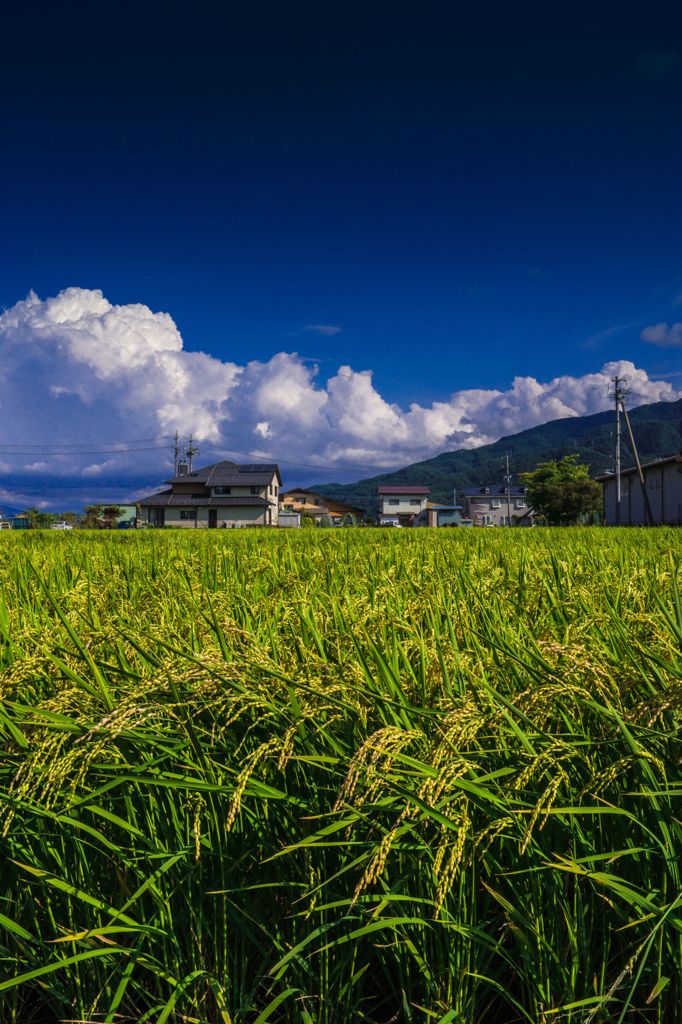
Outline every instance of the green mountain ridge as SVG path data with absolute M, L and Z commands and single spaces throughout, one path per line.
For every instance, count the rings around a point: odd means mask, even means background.
M 425 485 L 430 487 L 432 500 L 452 503 L 454 490 L 460 496 L 464 489 L 482 485 L 489 486 L 502 483 L 505 457 L 509 453 L 513 483 L 517 482 L 520 473 L 534 469 L 538 463 L 574 454 L 590 467 L 591 475 L 596 476 L 614 468 L 614 412 L 608 411 L 583 417 L 572 417 L 555 420 L 500 439 L 494 443 L 474 449 L 460 449 L 386 473 L 348 484 L 321 484 L 310 488 L 322 495 L 360 507 L 370 514 L 376 511 L 376 490 L 379 485 Z M 682 399 L 671 402 L 661 402 L 637 407 L 629 412 L 640 457 L 644 463 L 682 450 Z M 624 468 L 634 463 L 624 424 L 622 454 Z

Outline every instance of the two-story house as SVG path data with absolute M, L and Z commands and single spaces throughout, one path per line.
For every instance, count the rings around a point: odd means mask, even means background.
M 302 488 L 295 488 L 282 493 L 280 497 L 281 510 L 291 511 L 311 516 L 318 520 L 326 515 L 334 526 L 343 523 L 350 515 L 356 520 L 363 521 L 365 512 L 360 508 L 321 495 L 314 491 Z
M 247 526 L 276 526 L 278 522 L 279 492 L 282 481 L 277 464 L 241 465 L 228 461 L 221 461 L 189 473 L 181 464 L 177 475 L 166 481 L 171 486 L 138 502 L 144 519 L 156 527 L 169 526 L 188 528 L 242 527 Z
M 377 495 L 379 499 L 379 506 L 377 520 L 378 526 L 415 526 L 420 517 L 424 518 L 430 493 L 430 488 L 426 486 L 414 485 L 380 485 L 377 489 Z
M 527 503 L 524 487 L 503 485 L 482 486 L 465 490 L 465 517 L 471 520 L 474 526 L 531 526 L 533 522 L 533 510 Z

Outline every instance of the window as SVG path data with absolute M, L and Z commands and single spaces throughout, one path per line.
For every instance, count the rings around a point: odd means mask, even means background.
M 260 488 L 256 486 L 252 486 L 251 485 L 250 490 L 251 495 L 257 495 L 259 494 Z
M 213 488 L 213 492 L 214 496 L 223 496 L 231 494 L 231 487 L 227 486 L 217 486 Z
M 521 509 L 525 507 L 525 501 L 522 499 L 517 498 L 515 502 L 515 508 L 517 509 Z
M 182 509 L 180 512 L 180 520 L 196 520 L 197 516 L 196 509 Z
M 319 498 L 315 498 L 314 501 L 314 505 L 316 506 L 320 506 L 320 500 Z
M 494 508 L 499 508 L 501 507 L 501 503 L 499 499 L 493 499 L 491 502 L 491 507 Z
M 418 499 L 410 499 L 410 504 L 414 506 L 420 506 L 422 502 Z
M 391 505 L 399 505 L 400 503 L 399 499 L 395 498 L 391 499 L 388 499 L 388 504 Z

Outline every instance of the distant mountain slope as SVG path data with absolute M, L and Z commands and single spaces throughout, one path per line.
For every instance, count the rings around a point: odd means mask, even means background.
M 3 504 L 0 508 L 0 517 L 10 518 L 18 514 L 23 510 L 17 506 Z
M 369 512 L 376 511 L 376 489 L 379 484 L 423 484 L 431 487 L 433 500 L 452 501 L 454 488 L 460 493 L 465 488 L 502 482 L 504 456 L 509 453 L 514 482 L 521 472 L 532 470 L 540 462 L 560 458 L 575 452 L 583 463 L 589 464 L 593 476 L 612 468 L 614 460 L 614 412 L 608 411 L 588 416 L 559 419 L 501 439 L 492 444 L 471 450 L 460 449 L 387 473 L 348 484 L 323 484 L 312 488 L 321 494 L 362 507 Z M 648 461 L 682 450 L 682 400 L 641 406 L 629 412 L 641 460 Z M 623 466 L 634 464 L 623 423 Z

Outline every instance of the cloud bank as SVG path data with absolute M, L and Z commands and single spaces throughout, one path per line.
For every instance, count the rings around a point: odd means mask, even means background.
M 181 335 L 171 317 L 140 304 L 114 306 L 97 290 L 69 288 L 44 301 L 33 293 L 0 315 L 0 403 L 4 428 L 0 455 L 7 473 L 38 473 L 38 469 L 92 483 L 107 475 L 149 472 L 155 480 L 169 471 L 164 451 L 141 451 L 131 456 L 115 450 L 87 455 L 64 446 L 151 439 L 162 445 L 176 429 L 186 436 L 191 430 L 203 449 L 201 461 L 238 454 L 281 461 L 288 480 L 300 474 L 294 464 L 320 470 L 318 480 L 333 471 L 348 478 L 399 466 L 455 448 L 472 448 L 555 418 L 590 414 L 610 407 L 609 384 L 615 373 L 629 378 L 632 405 L 681 397 L 669 382 L 651 380 L 645 371 L 626 361 L 606 363 L 599 371 L 579 377 L 562 376 L 543 383 L 531 377 L 516 377 L 507 390 L 475 389 L 453 391 L 448 400 L 403 408 L 384 399 L 374 385 L 371 371 L 342 366 L 323 384 L 317 380 L 317 368 L 294 353 L 280 352 L 266 362 L 255 361 L 242 365 L 184 349 Z M 31 443 L 39 450 L 24 454 L 10 447 Z M 49 444 L 61 447 L 54 454 L 45 451 Z

